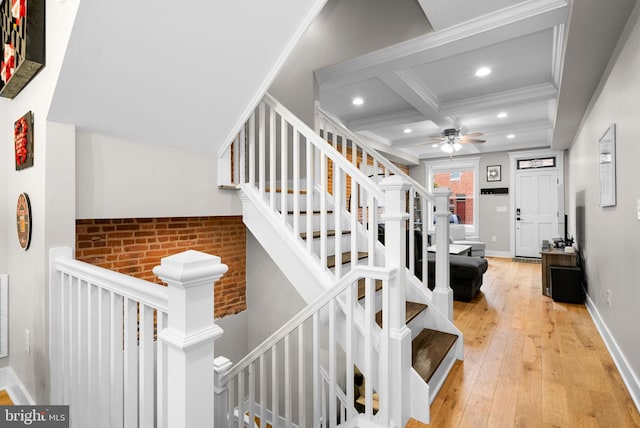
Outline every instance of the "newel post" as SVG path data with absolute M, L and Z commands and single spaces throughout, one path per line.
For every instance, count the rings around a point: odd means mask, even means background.
M 167 344 L 167 386 L 168 394 L 167 409 L 168 427 L 213 427 L 214 417 L 213 403 L 214 397 L 214 373 L 212 366 L 214 359 L 214 340 L 222 334 L 222 329 L 214 324 L 214 298 L 213 283 L 220 279 L 228 269 L 226 265 L 222 264 L 219 257 L 191 250 L 161 259 L 161 265 L 153 269 L 154 274 L 168 285 L 168 326 L 158 333 L 158 338 Z
M 411 187 L 411 183 L 402 177 L 394 175 L 381 180 L 380 186 L 385 193 L 385 211 L 381 218 L 385 221 L 385 264 L 388 269 L 395 270 L 396 274 L 391 276 L 389 283 L 389 359 L 388 363 L 389 371 L 389 391 L 385 391 L 389 399 L 389 408 L 390 426 L 405 426 L 408 419 L 410 408 L 411 333 L 405 322 L 406 280 L 406 237 L 408 228 L 407 221 L 409 217 L 407 210 L 407 191 Z
M 437 309 L 451 321 L 453 320 L 453 291 L 450 286 L 449 233 L 449 199 L 451 192 L 448 188 L 437 188 L 432 191 L 436 200 L 436 227 L 435 284 L 433 292 L 433 301 Z
M 214 386 L 215 390 L 214 409 L 214 416 L 215 422 L 213 426 L 218 427 L 226 426 L 228 423 L 227 415 L 229 394 L 228 382 L 226 376 L 232 366 L 231 360 L 221 356 L 214 359 Z

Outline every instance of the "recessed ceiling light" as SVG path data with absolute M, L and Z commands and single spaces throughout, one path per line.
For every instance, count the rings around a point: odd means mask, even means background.
M 435 143 L 431 145 L 433 146 L 431 147 L 435 148 L 439 147 L 439 144 L 437 143 Z
M 508 134 L 507 137 L 508 139 L 512 139 L 515 138 L 515 134 Z
M 352 102 L 353 105 L 359 106 L 364 104 L 364 102 L 363 98 L 359 97 L 357 97 L 353 99 Z
M 509 115 L 505 112 L 501 112 L 497 114 L 497 118 L 503 119 L 501 118 L 505 118 Z
M 412 129 L 410 128 L 406 128 L 402 131 L 406 134 L 408 134 L 412 133 Z
M 480 77 L 484 77 L 490 74 L 491 73 L 491 69 L 487 67 L 479 67 L 475 73 L 475 76 Z

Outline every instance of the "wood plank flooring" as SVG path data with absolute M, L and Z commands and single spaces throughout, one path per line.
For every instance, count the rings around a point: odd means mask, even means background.
M 489 265 L 480 294 L 471 303 L 454 302 L 454 323 L 464 332 L 465 360 L 456 364 L 431 408 L 431 427 L 640 427 L 640 417 L 609 354 L 584 305 L 557 303 L 541 294 L 541 264 L 513 263 L 508 259 L 488 258 Z M 426 426 L 412 422 L 411 427 Z
M 1 390 L 0 393 L 0 405 L 3 406 L 11 406 L 14 404 L 9 396 L 7 391 L 5 390 Z

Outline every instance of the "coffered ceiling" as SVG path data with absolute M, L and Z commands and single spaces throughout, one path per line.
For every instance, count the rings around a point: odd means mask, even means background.
M 457 155 L 494 151 L 551 147 L 561 84 L 570 7 L 566 0 L 532 0 L 516 2 L 507 0 L 418 0 L 435 31 L 423 36 L 340 63 L 315 70 L 321 107 L 338 118 L 349 128 L 390 148 L 402 150 L 413 158 L 431 158 L 445 155 L 430 136 L 438 135 L 446 128 L 459 128 L 463 134 L 480 132 L 486 143 L 465 143 Z M 620 16 L 610 24 L 616 36 L 612 38 L 614 46 L 624 24 L 624 16 Z M 600 62 L 600 72 L 590 83 L 592 92 L 607 60 Z M 492 72 L 482 77 L 474 75 L 480 67 L 488 67 Z M 600 54 L 610 58 L 612 44 Z M 363 98 L 362 106 L 351 102 L 357 97 Z M 584 31 L 584 25 L 577 23 L 574 31 Z M 577 106 L 583 112 L 587 105 Z

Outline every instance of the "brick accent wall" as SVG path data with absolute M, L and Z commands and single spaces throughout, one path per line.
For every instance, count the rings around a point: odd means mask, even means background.
M 327 165 L 328 185 L 329 193 L 333 194 L 333 163 L 331 160 L 327 160 Z M 348 201 L 351 194 L 351 178 L 346 176 L 346 196 Z M 410 170 L 408 166 L 392 162 L 395 165 L 403 172 L 408 175 Z M 362 151 L 358 149 L 356 156 L 357 156 L 356 160 L 358 167 L 363 163 Z M 352 162 L 352 149 L 349 145 L 346 149 L 346 157 L 349 162 Z M 367 156 L 367 164 L 373 166 L 374 164 L 373 158 Z M 337 144 L 336 150 L 342 153 L 342 144 Z M 379 165 L 383 172 L 385 169 L 383 165 Z
M 76 258 L 85 262 L 153 282 L 163 284 L 152 272 L 153 267 L 159 265 L 161 258 L 191 249 L 221 257 L 221 261 L 230 267 L 228 271 L 215 286 L 215 317 L 219 318 L 246 310 L 246 231 L 241 216 L 225 217 L 140 218 L 118 219 L 93 219 L 76 221 Z

